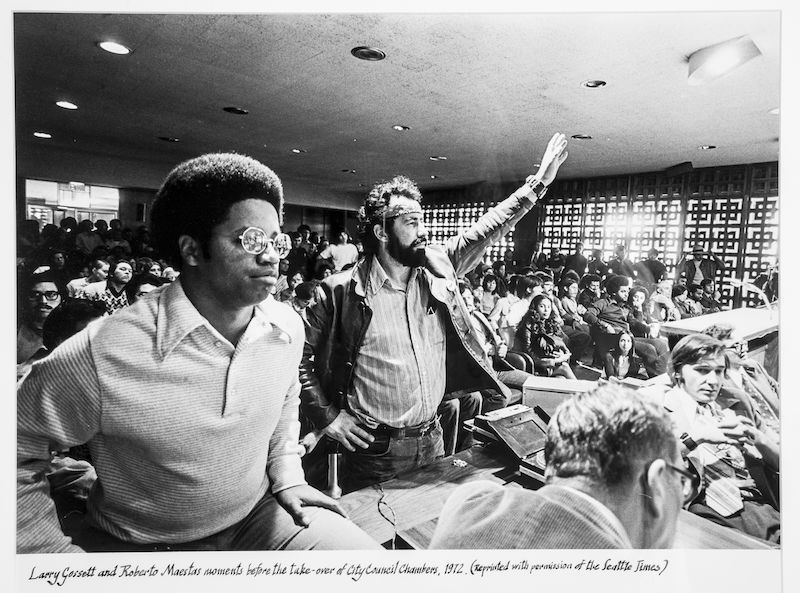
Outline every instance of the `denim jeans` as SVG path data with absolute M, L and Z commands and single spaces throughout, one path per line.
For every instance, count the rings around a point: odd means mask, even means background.
M 357 448 L 356 452 L 344 451 L 342 467 L 340 472 L 342 488 L 345 493 L 360 489 L 366 486 L 391 479 L 400 473 L 412 470 L 429 464 L 435 460 L 444 456 L 443 433 L 438 421 L 435 427 L 424 436 L 396 439 L 380 433 L 375 434 L 375 439 L 367 449 Z

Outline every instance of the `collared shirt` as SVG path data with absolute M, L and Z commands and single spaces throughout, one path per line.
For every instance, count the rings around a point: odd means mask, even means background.
M 255 307 L 252 319 L 236 346 L 227 341 L 190 303 L 179 280 L 144 296 L 134 305 L 93 324 L 66 341 L 47 358 L 35 364 L 18 391 L 18 552 L 75 551 L 60 529 L 42 472 L 49 460 L 49 451 L 88 442 L 99 479 L 87 502 L 90 519 L 117 538 L 138 543 L 192 541 L 218 532 L 243 519 L 270 487 L 273 493 L 305 482 L 298 452 L 299 363 L 304 339 L 302 320 L 288 307 L 270 298 Z
M 353 393 L 348 394 L 349 405 L 355 416 L 371 428 L 383 424 L 395 427 L 413 426 L 431 420 L 444 395 L 446 376 L 445 370 L 446 354 L 444 317 L 430 293 L 425 272 L 420 268 L 412 269 L 407 286 L 401 289 L 393 286 L 385 271 L 375 257 L 367 283 L 366 303 L 374 313 L 368 327 L 354 367 Z

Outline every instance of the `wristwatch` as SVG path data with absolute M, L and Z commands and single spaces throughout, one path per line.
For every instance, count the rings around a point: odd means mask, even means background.
M 544 197 L 544 196 L 548 189 L 546 185 L 539 179 L 533 175 L 531 175 L 526 178 L 525 184 L 528 188 L 528 192 L 532 191 L 535 195 L 535 198 L 529 198 L 534 203 Z
M 697 448 L 697 443 L 691 438 L 687 432 L 685 432 L 679 436 L 681 443 L 685 446 L 687 450 L 691 451 Z

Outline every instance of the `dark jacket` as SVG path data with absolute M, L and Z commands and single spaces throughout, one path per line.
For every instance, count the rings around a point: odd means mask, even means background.
M 618 356 L 615 350 L 611 350 L 605 354 L 604 366 L 607 377 L 618 377 Z M 629 359 L 629 368 L 625 377 L 638 377 L 639 373 L 642 368 L 642 361 L 632 350 L 628 357 Z
M 632 315 L 627 303 L 619 303 L 614 297 L 606 296 L 588 306 L 583 318 L 587 323 L 593 326 L 597 326 L 602 321 L 607 323 L 616 328 L 628 331 L 635 335 L 645 336 L 649 331 L 649 326 L 635 319 Z
M 315 305 L 307 309 L 308 322 L 304 352 L 300 367 L 301 409 L 305 417 L 317 428 L 324 428 L 336 418 L 341 408 L 346 405 L 346 395 L 352 386 L 354 369 L 360 348 L 372 317 L 372 311 L 366 303 L 366 286 L 374 256 L 366 255 L 350 270 L 330 276 L 321 283 Z M 422 273 L 428 284 L 435 305 L 446 314 L 446 393 L 494 388 L 510 398 L 511 392 L 498 379 L 476 333 L 458 288 L 458 278 L 477 266 L 488 247 L 507 233 L 533 206 L 529 199 L 513 195 L 489 210 L 467 231 L 448 240 L 444 247 L 430 246 L 426 249 L 427 261 Z

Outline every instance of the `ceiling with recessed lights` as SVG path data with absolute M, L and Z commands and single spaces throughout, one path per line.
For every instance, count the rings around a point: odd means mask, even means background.
M 780 106 L 780 16 L 777 11 L 741 12 L 502 14 L 280 14 L 14 14 L 17 173 L 22 177 L 155 189 L 169 170 L 182 160 L 210 151 L 236 151 L 255 157 L 273 168 L 290 188 L 322 195 L 362 195 L 366 186 L 399 172 L 416 179 L 424 190 L 521 179 L 530 172 L 554 130 L 591 139 L 572 139 L 561 177 L 572 178 L 656 171 L 689 161 L 700 167 L 778 160 L 780 116 L 770 112 Z M 689 56 L 700 49 L 746 34 L 762 53 L 728 75 L 701 85 L 688 85 Z M 127 55 L 110 54 L 97 46 L 101 41 L 113 41 L 133 50 Z M 58 107 L 58 100 L 78 108 Z

